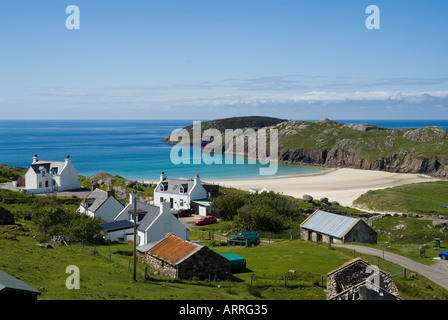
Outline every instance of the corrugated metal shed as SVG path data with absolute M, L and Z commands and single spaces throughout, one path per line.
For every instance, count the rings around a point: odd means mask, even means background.
M 341 238 L 360 220 L 353 218 L 339 215 L 320 210 L 317 210 L 301 224 L 301 227 L 310 230 L 337 238 Z

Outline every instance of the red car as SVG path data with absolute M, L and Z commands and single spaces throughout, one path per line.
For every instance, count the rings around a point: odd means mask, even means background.
M 193 212 L 192 213 L 192 209 L 181 209 L 179 210 L 178 210 L 174 213 L 180 217 L 187 217 L 191 216 Z
M 215 217 L 213 216 L 205 216 L 195 221 L 195 224 L 198 225 L 203 225 L 216 223 L 219 220 Z

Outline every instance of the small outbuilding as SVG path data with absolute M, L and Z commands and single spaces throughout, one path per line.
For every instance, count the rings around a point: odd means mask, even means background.
M 365 243 L 377 243 L 377 233 L 366 223 L 362 219 L 339 215 L 320 210 L 317 210 L 312 214 L 300 225 L 301 229 L 301 239 L 305 240 L 309 240 L 317 242 L 338 243 L 356 242 Z
M 151 246 L 145 251 L 139 250 L 138 253 L 140 259 L 151 267 L 155 271 L 164 276 L 176 279 L 185 279 L 196 278 L 205 279 L 210 278 L 214 279 L 216 278 L 223 279 L 228 276 L 231 270 L 230 261 L 207 247 L 183 239 L 170 232 L 161 240 Z
M 246 268 L 246 259 L 237 255 L 232 253 L 227 253 L 229 254 L 222 254 L 223 257 L 230 261 L 231 269 L 232 272 L 242 270 Z

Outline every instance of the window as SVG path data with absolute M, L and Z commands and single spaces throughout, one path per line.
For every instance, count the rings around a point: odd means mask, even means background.
M 179 200 L 179 205 L 182 206 L 184 205 L 184 200 L 182 199 Z
M 168 189 L 168 183 L 166 182 L 162 182 L 164 183 L 161 183 L 160 187 L 160 191 L 167 191 Z

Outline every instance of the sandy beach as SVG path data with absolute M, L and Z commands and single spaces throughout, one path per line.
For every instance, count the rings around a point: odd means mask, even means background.
M 348 206 L 352 206 L 353 201 L 361 195 L 369 190 L 382 189 L 390 187 L 413 183 L 436 181 L 439 179 L 419 174 L 409 174 L 353 169 L 341 168 L 339 169 L 330 169 L 324 173 L 313 175 L 286 177 L 268 178 L 237 180 L 221 180 L 212 182 L 222 186 L 231 187 L 243 190 L 267 188 L 268 190 L 299 198 L 306 194 L 313 196 L 316 200 L 326 196 L 331 201 L 338 201 L 341 205 Z

